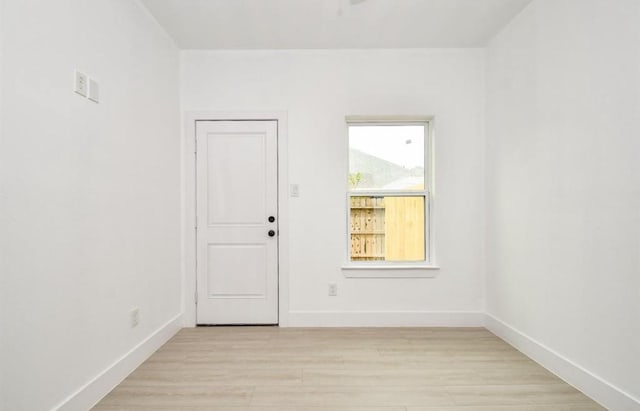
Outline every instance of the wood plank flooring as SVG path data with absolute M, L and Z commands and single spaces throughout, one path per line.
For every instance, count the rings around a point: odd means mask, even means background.
M 603 408 L 489 332 L 485 329 L 415 328 L 343 328 L 202 327 L 183 329 L 93 408 L 97 411 L 128 410 L 242 411 L 433 411 L 437 410 L 450 411 L 589 411 Z

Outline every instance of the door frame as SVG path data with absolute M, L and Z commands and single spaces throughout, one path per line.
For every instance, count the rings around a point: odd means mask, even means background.
M 289 320 L 289 252 L 288 157 L 287 111 L 253 112 L 185 111 L 184 117 L 183 137 L 181 143 L 182 171 L 182 183 L 181 196 L 182 210 L 181 217 L 182 235 L 181 241 L 183 292 L 183 299 L 182 303 L 184 327 L 196 327 L 196 294 L 197 290 L 196 253 L 196 164 L 195 160 L 196 144 L 196 121 L 261 121 L 268 120 L 277 122 L 278 209 L 279 222 L 278 255 L 278 325 L 282 327 L 288 326 Z

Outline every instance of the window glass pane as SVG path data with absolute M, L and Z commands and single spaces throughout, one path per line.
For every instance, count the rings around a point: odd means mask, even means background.
M 349 125 L 349 184 L 350 190 L 415 190 L 420 191 L 425 189 L 425 152 L 424 141 L 425 129 L 423 125 L 392 125 L 388 126 L 380 125 Z
M 414 262 L 425 261 L 425 196 L 397 196 L 393 197 L 353 196 L 350 200 L 350 261 L 381 261 Z

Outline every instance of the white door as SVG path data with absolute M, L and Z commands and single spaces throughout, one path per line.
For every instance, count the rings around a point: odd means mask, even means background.
M 277 121 L 198 121 L 196 128 L 197 151 L 196 155 L 197 181 L 197 324 L 278 324 L 278 223 L 277 182 Z

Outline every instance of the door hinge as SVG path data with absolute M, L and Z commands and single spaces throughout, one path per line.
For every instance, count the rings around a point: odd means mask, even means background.
M 198 225 L 198 219 L 196 215 L 195 220 L 195 227 L 194 227 L 197 231 Z
M 195 302 L 196 306 L 198 302 L 198 295 L 197 291 L 194 293 Z

